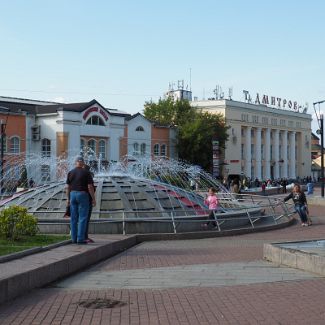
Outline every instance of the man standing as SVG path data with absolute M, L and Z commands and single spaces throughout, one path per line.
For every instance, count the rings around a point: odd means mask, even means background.
M 76 162 L 76 167 L 69 172 L 67 178 L 67 205 L 70 205 L 71 215 L 70 221 L 72 242 L 80 244 L 86 244 L 85 235 L 88 216 L 89 210 L 89 194 L 92 199 L 92 205 L 95 206 L 96 204 L 93 185 L 93 180 L 91 174 L 88 170 L 84 169 L 84 159 L 81 157 L 77 157 Z

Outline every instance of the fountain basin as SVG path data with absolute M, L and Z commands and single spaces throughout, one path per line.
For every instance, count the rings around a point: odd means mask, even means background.
M 268 244 L 264 244 L 263 254 L 265 259 L 279 265 L 284 265 L 314 273 L 325 276 L 325 239 L 321 239 L 317 240 L 307 241 L 289 242 Z

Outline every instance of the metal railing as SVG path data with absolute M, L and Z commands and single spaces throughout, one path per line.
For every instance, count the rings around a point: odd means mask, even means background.
M 167 211 L 93 211 L 93 214 L 97 215 L 99 219 L 94 219 L 89 222 L 92 224 L 121 223 L 122 227 L 122 233 L 127 235 L 127 224 L 136 222 L 151 223 L 166 223 L 171 225 L 171 231 L 176 234 L 180 226 L 189 223 L 195 224 L 198 223 L 215 223 L 214 229 L 218 231 L 236 229 L 241 229 L 242 224 L 246 222 L 249 224 L 249 228 L 255 228 L 258 222 L 262 223 L 267 220 L 277 225 L 283 217 L 289 217 L 295 212 L 291 207 L 279 199 L 266 196 L 262 196 L 246 194 L 238 194 L 236 201 L 229 194 L 229 197 L 223 194 L 219 199 L 220 205 L 220 210 L 213 212 L 213 220 L 208 217 L 210 210 L 201 210 L 201 214 L 195 214 L 193 210 Z M 64 214 L 65 210 L 47 211 L 33 211 L 33 215 L 45 214 L 56 214 L 60 213 Z M 41 225 L 45 224 L 62 225 L 62 217 L 60 222 L 53 221 L 53 219 L 48 222 L 42 220 L 38 223 Z M 223 227 L 230 223 L 239 224 L 239 226 L 231 228 Z M 190 215 L 178 215 L 184 212 L 193 213 Z M 141 212 L 147 214 L 141 217 Z M 148 212 L 151 216 L 147 216 Z

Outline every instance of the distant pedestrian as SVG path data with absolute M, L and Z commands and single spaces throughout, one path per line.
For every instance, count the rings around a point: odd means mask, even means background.
M 287 185 L 288 183 L 286 179 L 285 178 L 281 180 L 281 184 L 283 189 L 283 193 L 287 193 Z
M 237 178 L 233 179 L 231 186 L 231 189 L 234 194 L 235 194 L 235 198 L 238 198 L 239 197 L 240 189 L 240 182 L 238 178 Z
M 214 221 L 209 221 L 206 225 L 207 227 L 212 226 L 212 227 L 216 227 L 215 216 L 215 212 L 217 211 L 218 207 L 218 199 L 216 195 L 216 189 L 212 187 L 211 187 L 208 192 L 208 194 L 204 202 L 207 205 L 210 212 L 209 213 L 209 219 Z
M 298 214 L 301 220 L 301 225 L 304 226 L 308 226 L 312 224 L 308 220 L 308 207 L 307 200 L 305 194 L 301 190 L 301 188 L 299 184 L 295 184 L 292 191 L 288 196 L 284 198 L 284 202 L 289 201 L 287 200 L 292 199 L 294 203 L 295 210 Z
M 33 178 L 30 178 L 29 183 L 29 188 L 33 188 L 35 186 L 35 182 L 34 182 Z
M 67 176 L 67 206 L 70 206 L 71 213 L 70 222 L 72 243 L 86 244 L 85 236 L 87 221 L 89 210 L 89 193 L 92 198 L 92 202 L 93 206 L 96 205 L 93 186 L 93 179 L 91 173 L 84 168 L 84 160 L 81 156 L 76 159 L 76 167 L 69 172 Z

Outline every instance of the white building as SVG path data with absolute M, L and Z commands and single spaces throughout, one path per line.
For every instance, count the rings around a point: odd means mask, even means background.
M 223 171 L 224 176 L 233 174 L 240 175 L 245 175 L 251 178 L 257 178 L 261 180 L 269 179 L 305 177 L 311 175 L 311 115 L 292 110 L 280 108 L 275 108 L 268 105 L 260 104 L 253 104 L 231 100 L 224 99 L 220 100 L 214 100 L 194 101 L 191 105 L 211 113 L 219 113 L 223 115 L 229 128 L 229 140 L 227 141 L 223 159 Z
M 36 159 L 40 158 L 38 171 L 33 167 L 27 167 L 28 177 L 38 178 L 41 182 L 56 178 L 60 172 L 63 176 L 67 167 L 64 162 L 65 158 L 71 158 L 83 152 L 96 168 L 96 159 L 92 159 L 91 155 L 95 155 L 104 166 L 113 161 L 119 161 L 123 155 L 145 155 L 168 158 L 176 156 L 176 130 L 172 127 L 159 125 L 147 119 L 139 113 L 132 116 L 124 112 L 103 107 L 100 103 L 95 100 L 88 102 L 66 104 L 5 97 L 0 97 L 0 106 L 2 110 L 0 118 L 6 125 L 6 137 L 3 150 L 6 170 L 15 165 L 22 165 L 26 156 Z M 20 171 L 18 167 L 16 178 L 20 178 Z M 64 158 L 61 165 L 60 158 Z M 61 168 L 56 168 L 59 163 Z
M 168 125 L 161 125 L 149 120 L 141 114 L 139 113 L 126 118 L 126 127 L 124 137 L 121 142 L 123 144 L 119 151 L 124 155 L 148 155 L 152 157 L 177 158 L 176 137 L 177 133 L 176 128 Z

